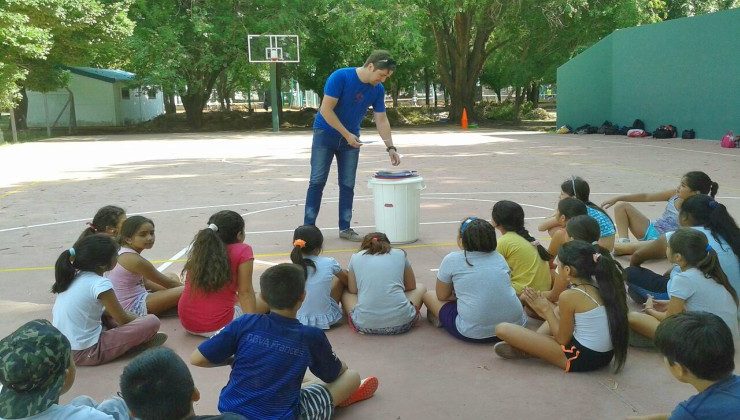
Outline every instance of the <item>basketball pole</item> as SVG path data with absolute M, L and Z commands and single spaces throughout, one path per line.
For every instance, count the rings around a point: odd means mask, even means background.
M 279 123 L 278 102 L 277 72 L 277 62 L 273 61 L 270 64 L 270 73 L 271 95 L 272 119 L 272 132 L 279 132 L 279 128 L 280 122 Z

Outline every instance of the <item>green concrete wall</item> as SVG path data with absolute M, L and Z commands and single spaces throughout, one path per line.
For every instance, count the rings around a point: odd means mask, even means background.
M 558 69 L 558 125 L 568 124 L 574 127 L 584 124 L 600 125 L 605 119 L 621 125 L 630 125 L 637 117 L 644 121 L 649 131 L 662 124 L 674 124 L 680 131 L 692 127 L 699 138 L 719 140 L 728 130 L 740 131 L 740 8 L 715 13 L 620 30 L 608 36 Z

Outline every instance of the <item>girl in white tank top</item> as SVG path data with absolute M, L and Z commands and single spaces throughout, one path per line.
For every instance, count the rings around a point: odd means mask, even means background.
M 503 358 L 518 358 L 537 357 L 570 372 L 589 371 L 602 368 L 610 364 L 613 359 L 615 372 L 620 370 L 625 361 L 628 343 L 627 311 L 623 269 L 604 248 L 578 239 L 563 245 L 558 253 L 561 271 L 567 275 L 570 287 L 560 295 L 558 313 L 555 305 L 548 300 L 544 293 L 527 288 L 523 296 L 528 305 L 546 321 L 537 332 L 513 324 L 503 323 L 496 326 L 496 335 L 504 341 L 493 346 L 496 353 Z

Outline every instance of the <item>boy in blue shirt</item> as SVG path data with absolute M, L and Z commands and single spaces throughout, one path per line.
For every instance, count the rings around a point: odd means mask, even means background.
M 683 312 L 664 319 L 656 330 L 655 344 L 662 354 L 671 374 L 680 381 L 691 385 L 700 392 L 678 405 L 671 414 L 660 414 L 642 417 L 633 417 L 630 419 L 666 419 L 677 420 L 700 419 L 723 419 L 740 418 L 740 377 L 734 374 L 734 345 L 732 333 L 724 321 L 716 315 L 705 312 Z
M 218 407 L 221 412 L 231 412 L 257 419 L 330 419 L 336 406 L 343 407 L 372 396 L 379 385 L 376 377 L 370 377 L 360 382 L 359 374 L 351 370 L 335 355 L 327 338 L 321 329 L 300 324 L 295 316 L 305 297 L 305 278 L 303 268 L 297 265 L 284 263 L 268 268 L 260 278 L 261 294 L 270 307 L 269 314 L 246 314 L 233 321 L 212 338 L 202 343 L 191 355 L 191 363 L 196 366 L 211 367 L 229 363 L 233 367 L 228 382 L 221 392 Z M 324 383 L 302 384 L 307 368 Z
M 352 212 L 355 180 L 360 148 L 362 144 L 359 140 L 361 123 L 369 107 L 373 106 L 374 118 L 377 130 L 384 142 L 392 165 L 396 166 L 400 164 L 400 157 L 392 141 L 390 125 L 385 110 L 385 92 L 382 83 L 396 70 L 396 63 L 388 51 L 377 50 L 372 52 L 362 67 L 352 67 L 339 69 L 333 72 L 326 81 L 323 98 L 313 126 L 313 137 L 311 155 L 311 171 L 305 206 L 304 224 L 314 226 L 319 212 L 323 192 L 334 155 L 337 159 L 339 194 L 339 222 L 340 238 L 358 242 L 363 239 L 350 226 Z

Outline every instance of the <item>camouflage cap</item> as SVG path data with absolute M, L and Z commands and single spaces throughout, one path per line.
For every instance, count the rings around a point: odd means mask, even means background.
M 28 322 L 0 341 L 0 382 L 2 386 L 0 393 L 0 418 L 15 419 L 33 416 L 44 411 L 57 402 L 65 380 L 65 371 L 69 365 L 71 349 L 68 339 L 47 320 L 39 319 Z

